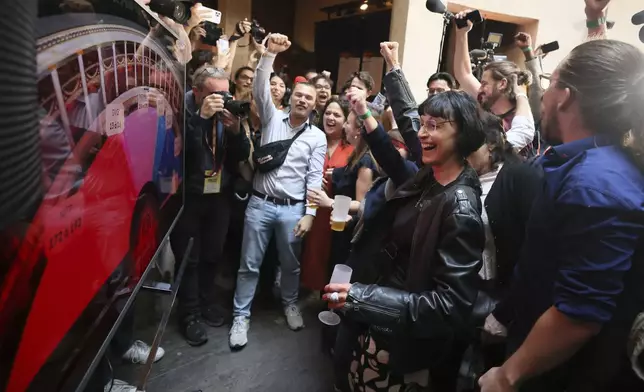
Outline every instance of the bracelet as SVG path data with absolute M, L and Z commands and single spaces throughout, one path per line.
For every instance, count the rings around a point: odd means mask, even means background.
M 596 29 L 606 24 L 606 18 L 607 17 L 603 16 L 598 19 L 592 20 L 588 20 L 586 21 L 586 25 L 588 29 Z
M 521 48 L 522 52 L 527 53 L 534 51 L 532 50 L 534 49 L 530 46 L 524 48 Z
M 371 117 L 372 117 L 372 112 L 370 110 L 366 110 L 368 111 L 364 114 L 363 115 L 359 115 L 359 118 L 364 121 Z

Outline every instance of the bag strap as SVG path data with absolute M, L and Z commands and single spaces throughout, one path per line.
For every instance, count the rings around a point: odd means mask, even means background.
M 291 140 L 293 142 L 298 138 L 300 137 L 303 132 L 307 129 L 307 125 L 305 125 L 303 129 L 299 131 L 296 135 L 293 136 Z

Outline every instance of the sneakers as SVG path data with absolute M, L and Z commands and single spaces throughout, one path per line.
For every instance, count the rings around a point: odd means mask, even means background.
M 293 304 L 286 307 L 284 311 L 288 326 L 291 330 L 296 331 L 300 330 L 304 328 L 304 324 L 301 313 L 297 305 Z
M 135 364 L 140 364 L 145 363 L 151 351 L 151 347 L 142 341 L 137 339 L 128 350 L 122 357 L 125 360 L 130 361 Z M 155 355 L 154 362 L 158 361 L 164 356 L 165 352 L 163 348 L 158 347 Z
M 231 349 L 240 349 L 246 346 L 248 342 L 247 335 L 249 328 L 249 319 L 243 316 L 234 317 L 232 326 L 229 333 L 229 345 Z
M 212 327 L 220 327 L 224 325 L 225 321 L 224 317 L 221 311 L 217 307 L 213 305 L 202 310 L 201 314 L 204 322 L 208 325 Z
M 181 332 L 185 339 L 187 343 L 193 346 L 200 346 L 204 344 L 208 341 L 207 333 L 201 319 L 194 315 L 192 315 L 185 318 L 182 322 L 180 326 Z
M 114 379 L 106 384 L 104 388 L 104 392 L 137 392 L 137 387 L 130 385 L 126 382 L 121 380 Z

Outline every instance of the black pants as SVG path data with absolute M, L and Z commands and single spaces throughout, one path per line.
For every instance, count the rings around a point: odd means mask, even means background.
M 189 315 L 199 315 L 201 307 L 211 306 L 215 302 L 214 283 L 217 270 L 217 266 L 223 258 L 224 245 L 230 222 L 231 206 L 231 196 L 227 192 L 217 194 L 187 194 L 181 218 L 171 236 L 171 246 L 176 259 L 175 268 L 178 270 L 190 238 L 195 238 L 192 250 L 186 261 L 187 263 L 178 295 L 178 304 L 179 318 L 183 319 Z

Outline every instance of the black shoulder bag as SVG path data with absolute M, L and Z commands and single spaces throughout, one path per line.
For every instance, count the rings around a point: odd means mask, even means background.
M 291 146 L 296 139 L 306 130 L 307 126 L 306 126 L 290 139 L 273 142 L 267 144 L 259 147 L 253 151 L 253 159 L 256 170 L 262 173 L 267 173 L 280 167 L 284 162 Z

